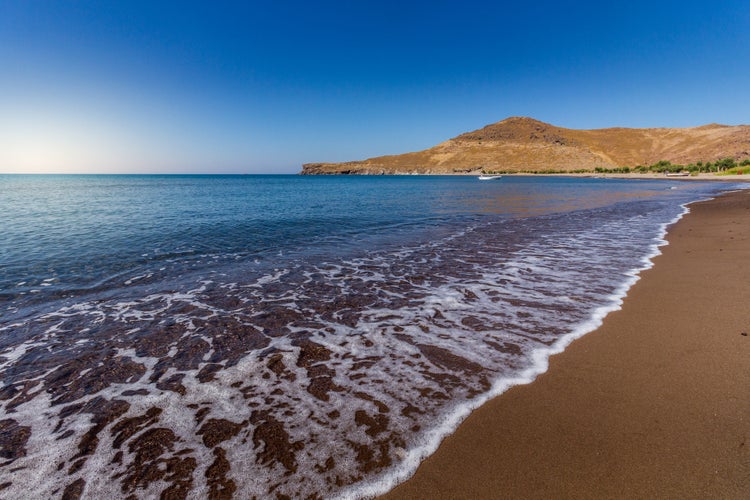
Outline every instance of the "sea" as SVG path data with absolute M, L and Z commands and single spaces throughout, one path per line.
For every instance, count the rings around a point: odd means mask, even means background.
M 608 313 L 619 308 L 625 295 L 664 243 L 666 229 L 688 211 L 687 205 L 738 187 L 728 182 L 508 176 L 486 182 L 470 176 L 313 176 L 1 175 L 0 190 L 0 498 L 366 498 L 385 492 L 409 477 L 472 410 L 514 385 L 528 383 L 547 369 L 548 358 L 599 325 Z

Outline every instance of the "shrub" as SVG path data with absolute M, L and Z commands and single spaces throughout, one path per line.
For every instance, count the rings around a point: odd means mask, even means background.
M 715 164 L 717 168 L 722 169 L 731 169 L 737 166 L 735 160 L 732 158 L 723 158 L 725 159 L 718 160 Z

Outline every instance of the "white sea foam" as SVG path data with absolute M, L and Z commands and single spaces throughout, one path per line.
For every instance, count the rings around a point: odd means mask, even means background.
M 619 213 L 616 209 L 513 221 L 488 220 L 431 242 L 320 262 L 282 261 L 268 269 L 253 262 L 215 271 L 211 280 L 201 277 L 175 290 L 66 305 L 32 320 L 28 339 L 5 351 L 2 369 L 21 364 L 27 355 L 44 360 L 43 352 L 50 344 L 70 355 L 50 358 L 49 365 L 15 382 L 40 382 L 25 394 L 31 397 L 3 414 L 33 427 L 26 456 L 17 458 L 15 465 L 31 469 L 4 492 L 12 496 L 21 493 L 26 481 L 39 481 L 39 496 L 54 496 L 54 489 L 76 478 L 85 478 L 87 498 L 123 493 L 116 475 L 128 472 L 138 457 L 131 444 L 151 428 L 170 429 L 176 439 L 164 457 L 195 459 L 190 497 L 206 497 L 211 487 L 205 475 L 214 460 L 214 445 L 207 445 L 200 431 L 208 421 L 228 421 L 240 428 L 221 442 L 240 496 L 321 493 L 328 497 L 354 498 L 378 495 L 411 476 L 420 462 L 474 409 L 513 386 L 530 382 L 547 369 L 549 356 L 563 351 L 573 340 L 598 327 L 608 313 L 621 307 L 624 296 L 663 245 L 667 226 L 687 212 L 686 206 L 671 222 L 660 223 L 674 208 L 648 206 Z M 79 411 L 58 419 L 61 408 L 95 399 L 128 401 L 129 407 L 115 422 L 142 417 L 153 407 L 161 410 L 157 422 L 137 431 L 121 448 L 121 462 L 115 461 L 114 421 L 97 434 L 98 444 L 77 471 L 67 474 L 82 438 L 95 425 L 90 413 Z M 97 387 L 62 403 L 44 389 L 48 375 L 69 368 L 79 380 L 92 376 L 107 362 L 136 367 Z M 271 445 L 255 432 L 270 424 L 288 450 L 264 456 Z M 157 496 L 170 484 L 159 479 L 136 490 L 139 496 Z M 79 366 L 68 361 L 77 358 L 93 360 Z M 43 439 L 50 443 L 47 451 L 38 446 Z M 180 360 L 194 350 L 194 360 Z
M 434 453 L 445 438 L 454 432 L 470 413 L 514 386 L 529 384 L 549 369 L 549 357 L 561 353 L 575 340 L 599 328 L 609 313 L 620 310 L 629 290 L 639 279 L 642 272 L 653 267 L 653 258 L 661 254 L 660 247 L 668 244 L 666 238 L 668 228 L 690 212 L 689 203 L 681 205 L 681 212 L 669 221 L 661 224 L 657 235 L 640 261 L 641 265 L 627 271 L 626 278 L 608 298 L 609 303 L 593 310 L 589 318 L 577 325 L 570 333 L 559 338 L 554 344 L 547 348 L 536 348 L 531 355 L 532 363 L 516 376 L 499 378 L 494 381 L 492 389 L 475 399 L 456 406 L 453 410 L 438 421 L 433 429 L 423 437 L 419 445 L 405 452 L 401 467 L 371 480 L 354 485 L 338 493 L 334 498 L 341 499 L 373 498 L 389 491 L 412 476 L 423 460 Z M 510 274 L 515 275 L 520 268 L 512 265 Z M 711 198 L 705 198 L 690 203 L 705 201 Z

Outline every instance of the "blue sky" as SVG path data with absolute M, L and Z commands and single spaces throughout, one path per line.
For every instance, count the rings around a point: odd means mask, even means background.
M 713 122 L 736 124 L 750 122 L 750 8 L 746 0 L 703 2 L 677 1 L 581 2 L 333 1 L 166 2 L 1 0 L 0 5 L 0 172 L 110 172 L 293 173 L 305 162 L 350 160 L 423 149 L 456 135 L 511 116 L 528 116 L 569 128 L 692 126 Z

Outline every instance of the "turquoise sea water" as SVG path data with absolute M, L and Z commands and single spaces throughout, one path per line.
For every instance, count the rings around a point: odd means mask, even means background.
M 548 355 L 591 328 L 618 304 L 637 271 L 648 265 L 666 225 L 684 213 L 683 205 L 733 187 L 726 183 L 518 177 L 482 182 L 470 177 L 132 176 L 0 176 L 0 397 L 1 493 L 17 497 L 25 493 L 44 498 L 77 491 L 89 498 L 133 493 L 142 498 L 166 493 L 199 497 L 222 492 L 237 496 L 358 496 L 383 491 L 408 475 L 472 407 L 544 369 Z

